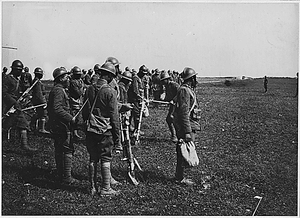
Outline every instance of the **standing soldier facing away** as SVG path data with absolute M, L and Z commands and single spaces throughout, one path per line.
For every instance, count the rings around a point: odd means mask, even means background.
M 70 81 L 69 91 L 71 112 L 72 116 L 75 116 L 80 109 L 83 103 L 82 100 L 83 100 L 84 88 L 84 83 L 82 79 L 82 73 L 81 69 L 77 66 L 76 66 L 71 69 L 72 75 Z M 82 137 L 78 134 L 79 126 L 77 125 L 78 126 L 74 126 L 74 130 L 73 131 L 74 135 L 74 139 L 78 140 L 82 140 Z M 82 124 L 83 123 L 82 116 L 80 113 L 77 118 L 78 124 Z
M 31 99 L 33 106 L 38 105 L 46 103 L 46 99 L 45 94 L 46 96 L 44 84 L 41 81 L 41 80 L 43 76 L 43 71 L 40 67 L 36 67 L 34 71 L 35 77 L 33 81 L 33 83 L 37 80 L 38 80 L 32 90 L 32 99 Z M 38 132 L 42 133 L 43 134 L 49 134 L 51 133 L 45 130 L 46 120 L 47 113 L 45 107 L 38 107 L 37 109 L 36 107 L 38 127 Z
M 24 150 L 31 151 L 36 151 L 36 149 L 29 147 L 27 133 L 29 129 L 29 123 L 26 119 L 25 115 L 21 110 L 21 106 L 18 100 L 20 97 L 20 93 L 19 78 L 22 72 L 23 68 L 23 63 L 19 60 L 12 61 L 11 72 L 4 78 L 2 86 L 2 93 L 3 101 L 2 110 L 5 114 L 9 111 L 12 106 L 17 110 L 15 112 L 4 118 L 3 127 L 4 129 L 8 130 L 12 127 L 16 127 L 20 134 L 21 142 L 21 146 Z
M 54 139 L 55 157 L 56 166 L 59 180 L 63 183 L 71 185 L 80 182 L 71 176 L 72 160 L 74 149 L 71 130 L 71 126 L 76 124 L 76 119 L 72 116 L 69 101 L 69 97 L 66 92 L 70 82 L 68 73 L 65 68 L 59 67 L 61 68 L 56 68 L 53 72 L 54 82 L 54 86 L 49 94 L 48 107 L 49 125 Z
M 197 104 L 196 96 L 193 90 L 196 85 L 196 77 L 197 73 L 191 68 L 186 67 L 183 71 L 181 75 L 183 80 L 183 84 L 181 85 L 175 100 L 174 123 L 178 140 L 182 139 L 186 142 L 193 141 L 195 140 L 195 135 L 196 131 L 201 130 L 198 122 L 198 117 L 195 112 L 195 108 Z M 181 151 L 180 147 L 180 143 L 178 142 L 176 147 L 177 159 L 175 178 L 176 181 L 182 184 L 190 185 L 194 185 L 194 182 L 184 177 L 184 169 L 185 163 Z
M 268 80 L 266 75 L 264 78 L 264 84 L 265 94 L 267 92 L 268 88 Z
M 107 195 L 109 196 L 119 194 L 119 192 L 111 188 L 111 170 L 112 150 L 114 145 L 118 145 L 120 126 L 118 108 L 118 103 L 116 93 L 109 84 L 116 75 L 116 71 L 114 65 L 111 63 L 107 62 L 100 67 L 100 77 L 96 84 L 89 86 L 85 95 L 85 99 L 88 99 L 88 103 L 85 108 L 84 106 L 83 115 L 84 120 L 88 120 L 91 112 L 102 120 L 102 126 L 99 125 L 98 131 L 94 132 L 86 131 L 86 144 L 88 152 L 90 156 L 89 169 L 89 178 L 91 186 L 91 194 L 93 195 L 97 193 L 97 164 L 100 160 L 101 167 L 102 183 L 100 195 Z M 93 104 L 95 108 L 92 108 Z
M 164 99 L 161 99 L 164 101 L 171 102 L 177 94 L 178 91 L 180 86 L 176 82 L 172 81 L 171 82 L 171 77 L 167 72 L 163 72 L 161 75 L 161 79 L 160 80 L 162 84 L 163 85 L 164 85 L 166 90 L 166 94 Z M 176 143 L 178 140 L 176 136 L 176 133 L 173 121 L 174 117 L 173 118 L 174 106 L 172 103 L 170 103 L 168 113 L 166 119 L 167 124 L 171 133 L 171 138 L 172 142 Z

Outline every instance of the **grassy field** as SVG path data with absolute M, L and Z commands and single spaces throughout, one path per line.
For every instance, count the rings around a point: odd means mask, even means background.
M 73 172 L 75 177 L 82 180 L 82 185 L 75 187 L 65 187 L 58 184 L 53 177 L 55 166 L 52 140 L 30 133 L 29 138 L 31 146 L 39 148 L 39 152 L 32 156 L 23 152 L 20 148 L 19 139 L 14 132 L 10 141 L 3 139 L 2 148 L 2 215 L 165 215 L 224 216 L 248 216 L 252 214 L 258 202 L 254 197 L 259 195 L 262 199 L 256 215 L 262 216 L 296 216 L 298 207 L 297 203 L 298 167 L 298 98 L 294 98 L 296 90 L 296 80 L 287 78 L 269 78 L 269 92 L 263 93 L 263 79 L 234 81 L 231 86 L 225 86 L 223 82 L 217 83 L 201 83 L 196 90 L 200 106 L 202 110 L 201 129 L 197 136 L 197 151 L 200 161 L 200 165 L 187 171 L 187 176 L 195 181 L 197 185 L 193 187 L 187 187 L 176 184 L 171 180 L 174 176 L 176 159 L 175 145 L 170 142 L 170 137 L 165 120 L 167 108 L 162 106 L 158 108 L 150 107 L 150 117 L 143 119 L 142 130 L 146 133 L 141 139 L 141 144 L 132 149 L 144 171 L 139 176 L 141 183 L 137 186 L 132 185 L 127 178 L 127 163 L 121 161 L 121 156 L 115 155 L 113 162 L 112 173 L 115 178 L 122 182 L 121 186 L 113 187 L 123 192 L 117 197 L 102 197 L 89 195 L 88 170 L 88 156 L 84 143 L 76 143 L 76 151 L 74 157 Z

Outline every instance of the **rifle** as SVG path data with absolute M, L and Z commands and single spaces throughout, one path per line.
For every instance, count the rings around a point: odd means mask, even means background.
M 128 175 L 130 179 L 134 185 L 138 185 L 139 183 L 135 177 L 135 167 L 136 167 L 141 171 L 143 171 L 140 166 L 138 162 L 134 156 L 132 152 L 132 148 L 130 139 L 129 128 L 130 122 L 129 124 L 130 111 L 127 111 L 127 112 L 120 114 L 121 132 L 121 139 L 123 147 L 123 160 L 127 160 L 128 164 Z
M 3 119 L 5 117 L 11 116 L 9 115 L 13 113 L 16 111 L 15 104 L 17 103 L 23 102 L 26 99 L 27 95 L 32 89 L 39 80 L 36 80 L 30 87 L 26 89 L 16 102 L 14 105 L 12 105 L 10 109 L 3 115 L 5 116 L 1 118 Z
M 144 99 L 142 102 L 142 106 L 140 112 L 138 127 L 135 131 L 133 135 L 134 137 L 135 143 L 133 144 L 137 145 L 139 144 L 139 140 L 140 134 L 141 125 L 143 114 L 144 109 L 146 105 L 146 101 Z
M 21 111 L 25 111 L 33 109 L 40 107 L 43 107 L 47 105 L 48 104 L 44 103 L 42 104 L 41 104 L 29 107 L 21 110 Z
M 82 105 L 80 109 L 75 115 L 73 119 L 75 118 L 76 120 L 76 118 L 80 113 L 81 112 L 88 101 L 88 99 L 86 99 L 86 100 L 83 105 Z

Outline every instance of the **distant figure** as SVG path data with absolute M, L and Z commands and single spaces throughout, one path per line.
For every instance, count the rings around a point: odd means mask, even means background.
M 264 79 L 264 85 L 265 93 L 267 92 L 268 86 L 267 88 L 268 82 L 267 76 L 265 76 Z
M 28 89 L 26 88 L 29 88 L 31 86 L 32 82 L 32 77 L 30 73 L 29 74 L 29 69 L 30 68 L 26 67 L 24 69 L 24 73 L 23 71 L 20 77 L 20 89 L 21 93 L 22 93 Z
M 2 74 L 2 79 L 5 77 L 8 70 L 7 67 L 3 67 Z
M 296 93 L 294 97 L 297 97 L 298 96 L 299 82 L 299 73 L 298 71 L 296 75 L 297 77 L 297 88 L 296 86 L 297 90 L 296 88 Z

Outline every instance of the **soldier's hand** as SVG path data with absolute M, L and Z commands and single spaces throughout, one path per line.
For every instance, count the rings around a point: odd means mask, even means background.
M 77 123 L 77 119 L 76 118 L 78 117 L 73 117 L 71 121 L 72 126 L 73 125 Z
M 129 104 L 122 104 L 122 107 L 121 105 L 120 111 L 121 113 L 124 112 L 131 110 L 133 108 L 131 104 L 127 103 Z
M 192 141 L 192 138 L 190 133 L 186 133 L 185 136 L 185 141 L 188 142 Z
M 44 104 L 43 109 L 46 109 L 47 107 L 47 103 L 45 103 L 45 106 Z

